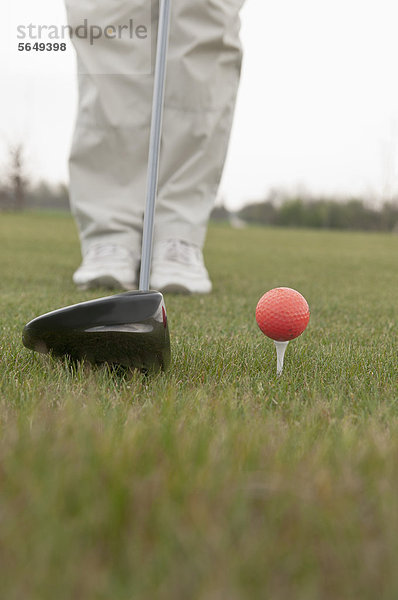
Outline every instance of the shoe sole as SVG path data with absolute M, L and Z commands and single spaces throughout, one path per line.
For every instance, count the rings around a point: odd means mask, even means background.
M 204 276 L 200 276 L 192 277 L 192 275 L 185 277 L 175 265 L 167 262 L 160 264 L 156 264 L 151 276 L 151 284 L 152 288 L 158 290 L 162 293 L 169 293 L 187 295 L 202 295 L 209 294 L 212 290 L 212 285 L 209 279 Z
M 169 293 L 185 295 L 191 295 L 195 292 L 193 292 L 184 286 L 183 285 L 175 284 L 168 284 L 170 285 L 163 286 L 159 291 L 162 293 Z
M 133 281 L 131 284 L 124 284 L 115 278 L 109 275 L 104 275 L 91 280 L 85 283 L 77 284 L 76 283 L 76 287 L 80 290 L 84 291 L 92 289 L 100 288 L 111 289 L 123 289 L 129 291 L 136 289 L 136 285 Z
M 212 289 L 211 285 L 205 288 L 199 288 L 189 287 L 181 283 L 173 282 L 175 283 L 168 283 L 161 285 L 156 285 L 156 281 L 150 285 L 152 285 L 154 289 L 156 289 L 162 293 L 170 293 L 184 295 L 205 295 L 211 293 Z

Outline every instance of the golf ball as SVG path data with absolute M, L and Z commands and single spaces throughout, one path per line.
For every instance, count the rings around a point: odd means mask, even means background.
M 262 296 L 257 305 L 256 312 L 256 320 L 259 327 L 264 334 L 273 340 L 282 342 L 291 340 L 301 335 L 308 325 L 310 314 L 308 303 L 300 293 L 293 289 L 284 287 L 281 287 L 270 290 Z

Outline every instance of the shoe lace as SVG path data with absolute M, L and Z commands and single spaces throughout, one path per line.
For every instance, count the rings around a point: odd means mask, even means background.
M 128 249 L 122 246 L 115 244 L 104 244 L 98 243 L 91 246 L 87 253 L 85 258 L 89 260 L 96 259 L 100 259 L 109 257 L 118 258 L 126 258 L 130 256 Z
M 190 264 L 202 264 L 203 260 L 202 257 L 202 253 L 199 247 L 182 240 L 174 239 L 170 239 L 161 243 L 161 252 L 163 256 L 167 260 Z

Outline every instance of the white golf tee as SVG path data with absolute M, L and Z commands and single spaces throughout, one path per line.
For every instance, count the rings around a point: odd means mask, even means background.
M 277 353 L 277 375 L 279 376 L 282 374 L 283 370 L 285 353 L 289 343 L 288 341 L 284 342 L 274 341 Z

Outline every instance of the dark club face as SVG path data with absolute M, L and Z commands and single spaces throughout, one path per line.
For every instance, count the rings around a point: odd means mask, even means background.
M 166 370 L 170 362 L 170 342 L 166 311 L 163 296 L 158 292 L 138 292 L 134 291 L 77 304 L 48 313 L 33 320 L 26 325 L 23 331 L 23 343 L 27 348 L 43 353 L 51 352 L 54 356 L 67 356 L 74 360 L 85 360 L 92 363 L 105 363 L 148 371 Z

